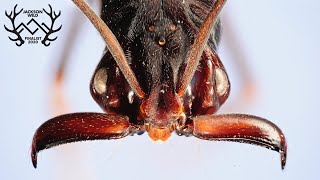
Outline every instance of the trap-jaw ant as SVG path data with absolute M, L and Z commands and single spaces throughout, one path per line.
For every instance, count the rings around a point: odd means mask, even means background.
M 281 157 L 281 166 L 285 168 L 286 158 L 286 143 L 284 135 L 276 125 L 265 119 L 251 115 L 239 114 L 228 114 L 220 115 L 214 114 L 229 96 L 230 86 L 227 74 L 216 52 L 217 45 L 220 37 L 220 24 L 218 16 L 226 0 L 143 0 L 111 1 L 103 0 L 103 5 L 101 19 L 96 15 L 84 0 L 72 0 L 89 19 L 99 32 L 105 41 L 107 47 L 104 55 L 95 71 L 90 84 L 91 94 L 95 100 L 106 113 L 76 113 L 62 115 L 49 120 L 40 126 L 33 137 L 31 157 L 35 168 L 37 164 L 37 152 L 62 144 L 79 141 L 103 139 L 117 139 L 147 131 L 151 139 L 166 141 L 174 130 L 178 135 L 191 136 L 207 140 L 221 140 L 248 143 L 262 146 L 279 152 Z

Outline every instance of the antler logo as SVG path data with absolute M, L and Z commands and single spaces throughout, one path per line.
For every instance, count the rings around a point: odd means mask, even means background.
M 49 10 L 44 9 L 40 10 L 24 10 L 23 8 L 17 11 L 17 3 L 14 7 L 14 10 L 9 13 L 5 10 L 5 15 L 10 19 L 12 28 L 8 28 L 5 24 L 4 27 L 7 31 L 16 35 L 16 38 L 8 36 L 10 40 L 15 42 L 17 46 L 22 46 L 26 42 L 29 44 L 37 44 L 40 42 L 45 46 L 50 46 L 51 42 L 56 40 L 59 37 L 50 38 L 49 36 L 61 30 L 62 26 L 61 24 L 58 28 L 54 28 L 54 24 L 61 14 L 60 10 L 57 14 L 53 9 L 49 3 Z M 41 25 L 37 22 L 36 18 L 43 14 L 48 15 L 50 19 L 50 23 L 46 22 L 42 22 Z M 21 14 L 21 13 L 26 15 L 29 20 L 26 24 L 22 22 L 17 26 L 17 16 Z M 41 32 L 42 36 L 38 36 Z M 24 38 L 22 34 L 25 34 Z

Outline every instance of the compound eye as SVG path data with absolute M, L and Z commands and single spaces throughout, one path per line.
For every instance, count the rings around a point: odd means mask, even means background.
M 94 76 L 93 82 L 93 86 L 97 93 L 101 94 L 105 93 L 107 89 L 107 84 L 106 86 L 107 80 L 107 72 L 106 68 L 101 68 L 97 70 Z
M 151 32 L 155 31 L 156 30 L 156 26 L 152 25 L 151 25 L 147 27 L 147 30 Z
M 224 70 L 220 68 L 216 68 L 214 71 L 215 75 L 215 79 L 217 91 L 217 94 L 220 96 L 222 96 L 226 94 L 229 88 L 229 84 L 228 77 Z

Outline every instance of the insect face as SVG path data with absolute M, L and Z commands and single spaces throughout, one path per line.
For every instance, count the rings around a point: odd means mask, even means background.
M 65 143 L 87 140 L 104 139 L 119 139 L 143 131 L 147 131 L 151 139 L 166 141 L 174 130 L 179 135 L 192 136 L 207 140 L 224 140 L 249 143 L 259 145 L 280 152 L 283 169 L 286 162 L 286 143 L 284 135 L 276 125 L 265 119 L 251 115 L 235 114 L 218 115 L 214 114 L 229 96 L 230 85 L 226 71 L 216 52 L 220 34 L 220 24 L 218 20 L 218 15 L 226 0 L 168 0 L 164 1 L 156 0 L 140 0 L 116 1 L 104 0 L 101 20 L 83 0 L 73 0 L 96 27 L 106 42 L 107 49 L 93 76 L 90 86 L 92 96 L 106 113 L 78 113 L 62 115 L 49 120 L 39 127 L 34 136 L 31 155 L 34 166 L 36 167 L 37 153 L 41 150 Z

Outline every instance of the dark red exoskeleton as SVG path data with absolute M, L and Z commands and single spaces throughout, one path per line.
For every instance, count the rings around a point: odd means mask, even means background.
M 101 139 L 118 139 L 134 134 L 140 134 L 147 131 L 152 140 L 167 140 L 173 131 L 179 135 L 192 136 L 207 140 L 223 140 L 248 143 L 258 145 L 280 152 L 282 168 L 284 168 L 286 161 L 286 143 L 284 135 L 276 125 L 265 119 L 251 115 L 235 114 L 215 115 L 216 112 L 229 96 L 230 86 L 227 74 L 216 52 L 220 36 L 220 22 L 218 16 L 226 0 L 103 0 L 101 20 L 83 0 L 72 0 L 91 21 L 105 40 L 107 47 L 103 57 L 95 71 L 90 84 L 91 93 L 93 97 L 105 113 L 76 113 L 59 116 L 49 120 L 40 126 L 33 137 L 31 157 L 35 168 L 37 164 L 37 153 L 44 149 L 71 142 Z

